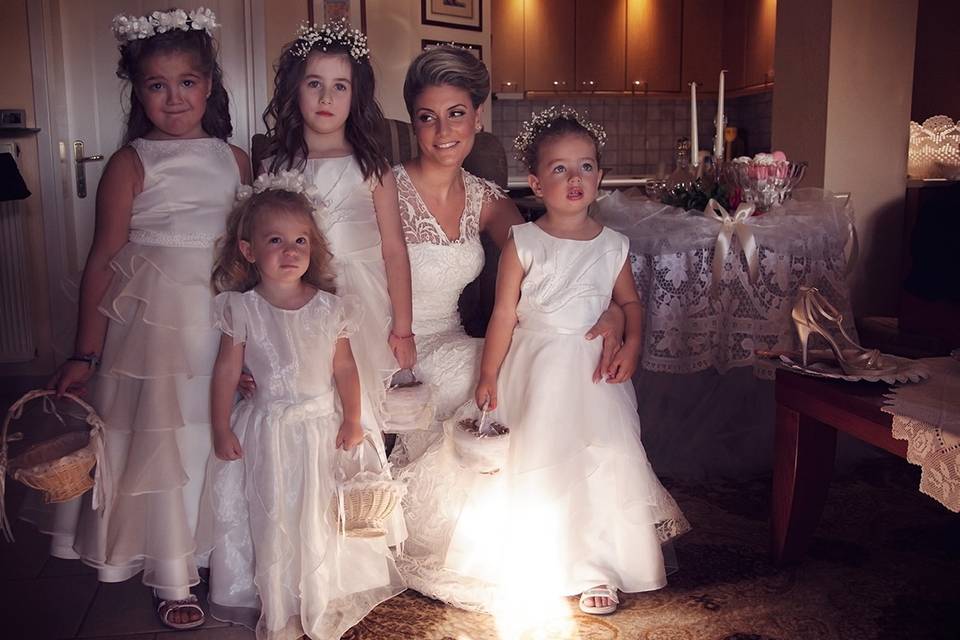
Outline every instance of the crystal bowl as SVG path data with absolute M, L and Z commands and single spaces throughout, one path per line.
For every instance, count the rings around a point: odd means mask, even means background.
M 784 160 L 768 162 L 759 162 L 755 160 L 738 160 L 727 163 L 728 179 L 742 191 L 744 201 L 753 203 L 759 212 L 765 212 L 776 206 L 780 206 L 789 196 L 791 192 L 803 178 L 807 166 L 807 162 L 793 162 Z

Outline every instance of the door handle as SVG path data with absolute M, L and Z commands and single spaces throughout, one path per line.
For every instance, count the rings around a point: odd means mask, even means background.
M 76 139 L 73 143 L 75 159 L 77 198 L 85 198 L 87 194 L 86 178 L 85 167 L 86 163 L 101 161 L 105 158 L 102 154 L 97 154 L 89 156 L 84 156 L 84 142 Z

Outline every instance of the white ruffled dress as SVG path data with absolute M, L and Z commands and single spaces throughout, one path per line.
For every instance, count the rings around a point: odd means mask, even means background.
M 103 516 L 90 508 L 91 493 L 68 503 L 24 514 L 45 532 L 53 534 L 53 555 L 78 558 L 97 569 L 101 582 L 124 581 L 142 570 L 145 585 L 186 594 L 187 587 L 197 583 L 194 536 L 206 462 L 210 451 L 210 382 L 220 334 L 213 326 L 210 278 L 215 240 L 222 234 L 241 178 L 231 147 L 216 137 L 190 140 L 135 140 L 130 143 L 144 167 L 143 190 L 134 198 L 128 243 L 110 260 L 115 277 L 98 308 L 109 320 L 100 369 L 91 384 L 91 402 L 106 424 L 105 447 L 113 481 L 109 484 L 107 510 Z
M 216 325 L 236 343 L 245 343 L 244 363 L 258 382 L 255 397 L 240 402 L 232 413 L 231 427 L 241 443 L 243 458 L 225 463 L 211 455 L 197 538 L 201 551 L 210 551 L 210 608 L 216 618 L 253 627 L 260 640 L 288 640 L 305 635 L 316 640 L 338 638 L 377 605 L 405 589 L 384 538 L 345 538 L 338 535 L 335 504 L 337 467 L 352 476 L 351 461 L 334 448 L 342 414 L 334 385 L 332 364 L 337 338 L 354 334 L 361 322 L 357 301 L 320 291 L 299 310 L 285 310 L 272 306 L 255 291 L 223 293 L 216 298 Z

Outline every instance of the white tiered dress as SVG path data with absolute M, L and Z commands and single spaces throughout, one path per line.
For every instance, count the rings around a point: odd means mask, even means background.
M 108 490 L 107 510 L 103 517 L 90 508 L 91 493 L 56 508 L 49 519 L 40 514 L 29 514 L 45 532 L 54 534 L 52 553 L 60 557 L 78 557 L 98 569 L 101 582 L 123 581 L 143 570 L 142 582 L 159 590 L 162 598 L 186 597 L 188 586 L 197 583 L 194 536 L 206 462 L 211 449 L 209 399 L 211 374 L 219 343 L 219 333 L 212 325 L 210 277 L 214 242 L 223 232 L 241 179 L 231 147 L 217 138 L 186 140 L 135 140 L 130 143 L 144 167 L 143 191 L 133 201 L 129 241 L 110 262 L 115 275 L 99 309 L 109 320 L 100 370 L 92 382 L 91 400 L 106 425 L 105 447 L 113 481 Z
M 608 585 L 628 593 L 664 587 L 667 578 L 660 544 L 688 530 L 690 526 L 653 472 L 642 446 L 633 384 L 592 383 L 591 378 L 603 345 L 582 338 L 610 303 L 614 283 L 628 257 L 628 238 L 605 227 L 593 240 L 582 241 L 554 238 L 532 222 L 511 229 L 524 275 L 517 312 L 519 322 L 498 379 L 499 412 L 511 429 L 509 458 L 503 471 L 507 506 L 503 537 L 499 538 L 505 551 L 500 576 L 516 587 L 533 580 L 535 589 L 548 588 L 559 595 L 574 595 L 598 585 Z
M 334 508 L 336 467 L 349 467 L 353 462 L 335 449 L 335 441 L 342 415 L 333 381 L 332 366 L 336 340 L 354 332 L 359 319 L 355 300 L 346 300 L 320 290 L 299 310 L 282 310 L 271 305 L 255 291 L 222 293 L 216 300 L 217 325 L 237 343 L 245 343 L 244 363 L 258 382 L 255 397 L 241 402 L 232 413 L 231 428 L 242 444 L 243 459 L 227 462 L 211 457 L 197 541 L 201 551 L 210 550 L 210 606 L 214 617 L 255 627 L 259 640 L 291 640 L 305 635 L 318 640 L 338 638 L 381 602 L 405 589 L 384 538 L 344 538 L 338 535 Z

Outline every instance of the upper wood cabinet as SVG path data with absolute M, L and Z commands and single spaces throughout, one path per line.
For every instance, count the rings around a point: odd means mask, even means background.
M 773 81 L 773 69 L 776 23 L 776 0 L 749 0 L 747 7 L 747 32 L 748 36 L 745 40 L 745 48 L 744 87 L 763 85 Z
M 698 91 L 717 92 L 719 73 L 721 69 L 722 42 L 721 33 L 723 18 L 723 4 L 714 0 L 684 0 L 683 5 L 681 92 L 687 92 L 690 82 L 698 82 Z
M 749 0 L 724 0 L 723 4 L 722 39 L 722 68 L 726 69 L 725 90 L 730 91 L 745 87 L 745 41 L 747 37 L 747 4 Z
M 576 25 L 575 35 L 576 81 L 576 91 L 622 91 L 625 87 L 626 16 L 627 0 L 577 0 L 575 17 Z
M 628 0 L 627 5 L 626 34 L 626 88 L 658 92 L 681 92 L 681 61 L 682 3 L 677 0 Z
M 492 64 L 491 71 L 491 88 L 493 92 L 519 92 L 525 90 L 524 78 L 525 74 L 524 65 L 525 54 L 524 47 L 524 0 L 493 0 L 491 27 Z
M 524 32 L 525 87 L 526 91 L 577 91 L 575 80 L 575 64 L 576 0 L 524 0 Z

